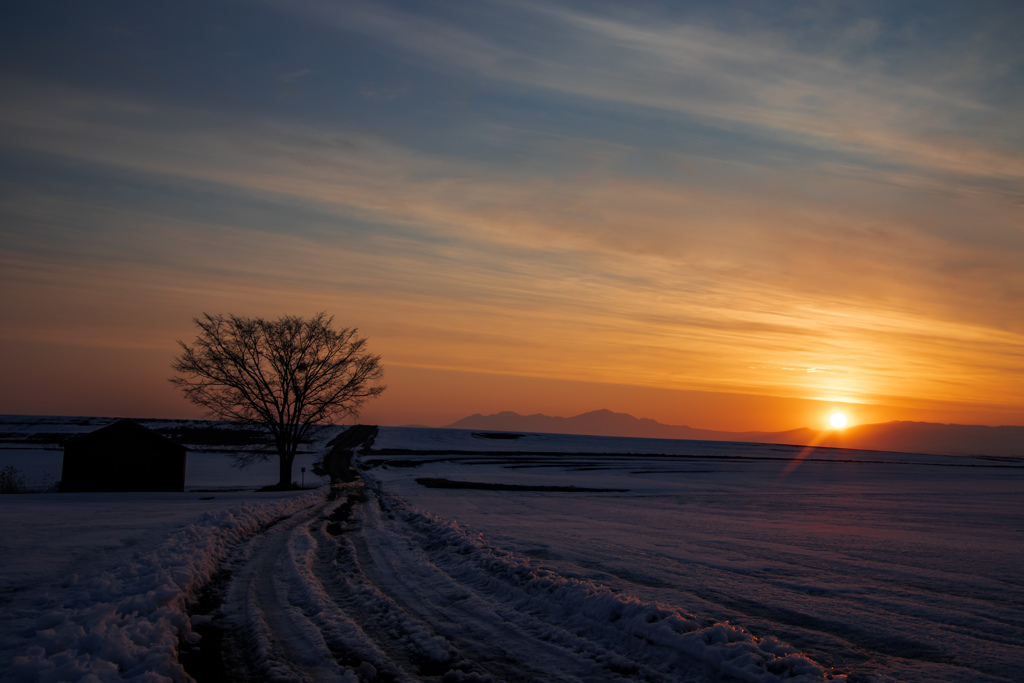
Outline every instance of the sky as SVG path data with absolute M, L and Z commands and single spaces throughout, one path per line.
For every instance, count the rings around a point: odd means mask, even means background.
M 190 342 L 202 313 L 274 317 L 328 312 L 338 326 L 357 327 L 382 358 L 389 390 L 362 412 L 364 423 L 445 425 L 469 414 L 508 410 L 566 416 L 604 407 L 673 424 L 738 431 L 822 427 L 833 408 L 847 411 L 852 424 L 895 420 L 1024 425 L 1024 34 L 1024 4 L 1017 2 L 586 2 L 560 1 L 374 2 L 317 0 L 120 2 L 8 2 L 0 31 L 0 413 L 176 417 L 200 416 L 167 381 L 178 340 Z

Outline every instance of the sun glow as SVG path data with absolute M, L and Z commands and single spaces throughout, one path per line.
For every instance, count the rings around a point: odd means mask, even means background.
M 832 427 L 836 429 L 840 429 L 846 426 L 848 421 L 846 415 L 840 412 L 836 412 L 831 415 L 829 419 L 829 422 Z

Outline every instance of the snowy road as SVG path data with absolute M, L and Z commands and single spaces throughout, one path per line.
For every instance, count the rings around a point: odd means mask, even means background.
M 727 676 L 746 681 L 815 681 L 829 678 L 823 669 L 789 647 L 770 639 L 760 640 L 728 624 L 699 622 L 683 612 L 621 596 L 594 583 L 566 578 L 490 546 L 465 529 L 411 510 L 399 499 L 377 490 L 350 489 L 345 497 L 296 514 L 239 547 L 227 566 L 232 573 L 222 610 L 226 628 L 224 651 L 228 672 L 238 680 L 327 681 L 715 681 Z
M 323 511 L 320 507 L 301 511 L 282 521 L 251 540 L 240 550 L 241 561 L 233 575 L 224 611 L 235 635 L 244 635 L 244 641 L 236 640 L 227 655 L 234 660 L 230 668 L 240 677 L 245 677 L 247 671 L 252 679 L 331 681 L 343 679 L 343 671 L 335 660 L 315 622 L 292 604 L 303 600 L 293 594 L 312 583 L 291 560 L 295 559 L 295 544 L 307 539 L 310 526 L 319 519 Z

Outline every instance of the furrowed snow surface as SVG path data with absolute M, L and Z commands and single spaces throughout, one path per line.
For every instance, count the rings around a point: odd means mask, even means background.
M 352 536 L 356 561 L 366 556 L 369 578 L 405 611 L 463 650 L 451 652 L 470 672 L 481 666 L 501 680 L 548 680 L 581 681 L 620 680 L 625 677 L 654 681 L 707 680 L 726 674 L 743 681 L 822 680 L 827 672 L 795 650 L 771 638 L 758 639 L 736 627 L 719 623 L 707 624 L 679 610 L 619 595 L 599 583 L 567 577 L 537 566 L 526 558 L 498 549 L 461 525 L 415 511 L 399 499 L 379 492 L 363 510 L 361 533 Z
M 492 544 L 560 577 L 575 578 L 651 604 L 661 604 L 787 642 L 818 663 L 855 681 L 1024 681 L 1024 480 L 1024 460 L 936 456 L 762 445 L 538 435 L 503 438 L 465 431 L 431 430 L 429 453 L 401 453 L 420 440 L 414 430 L 382 428 L 371 453 L 361 457 L 368 477 L 412 507 L 473 530 Z M 528 486 L 573 486 L 598 489 L 628 489 L 627 493 L 563 493 L 425 488 L 418 478 Z
M 223 611 L 227 624 L 226 656 L 237 680 L 322 681 L 598 681 L 820 681 L 829 678 L 825 670 L 792 648 L 771 637 L 760 639 L 730 624 L 705 622 L 671 607 L 641 602 L 595 583 L 561 576 L 492 546 L 468 529 L 410 509 L 401 499 L 374 489 L 344 522 L 336 511 L 353 501 L 340 500 L 318 513 L 302 512 L 247 542 L 227 565 L 233 573 Z

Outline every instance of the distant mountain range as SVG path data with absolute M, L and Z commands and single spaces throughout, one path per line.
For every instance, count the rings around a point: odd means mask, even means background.
M 571 434 L 607 436 L 749 442 L 806 445 L 918 453 L 1024 457 L 1024 427 L 1014 426 L 997 427 L 898 421 L 876 424 L 857 425 L 840 430 L 815 430 L 807 428 L 776 432 L 733 432 L 701 429 L 682 425 L 668 425 L 653 420 L 607 410 L 596 410 L 572 417 L 554 417 L 541 414 L 523 415 L 509 411 L 488 415 L 475 414 L 451 424 L 449 428 L 496 431 Z

